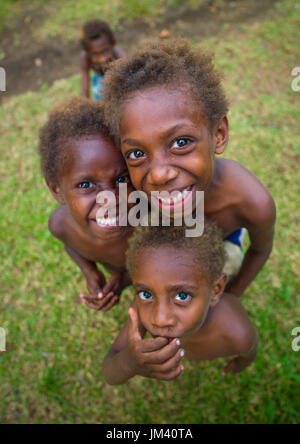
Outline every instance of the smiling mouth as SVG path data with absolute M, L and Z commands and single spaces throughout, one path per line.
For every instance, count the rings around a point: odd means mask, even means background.
M 120 225 L 118 225 L 120 218 L 120 216 L 116 216 L 118 217 L 114 217 L 108 218 L 110 217 L 98 218 L 96 220 L 97 224 L 101 227 L 115 227 Z
M 119 214 L 117 217 L 113 217 L 93 218 L 89 219 L 94 223 L 100 228 L 106 230 L 120 230 L 120 229 L 125 227 L 121 226 L 120 225 L 120 217 Z
M 162 208 L 175 209 L 180 208 L 184 205 L 192 198 L 195 187 L 195 185 L 191 185 L 191 186 L 185 188 L 181 191 L 173 191 L 168 194 L 171 196 L 165 197 L 160 195 L 158 196 L 154 196 L 154 197 L 158 202 L 160 207 Z

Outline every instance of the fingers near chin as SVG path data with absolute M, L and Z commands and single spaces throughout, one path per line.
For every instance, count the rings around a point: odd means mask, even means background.
M 166 345 L 161 347 L 159 351 L 154 354 L 153 352 L 153 357 L 155 357 L 157 363 L 163 363 L 165 362 L 173 359 L 174 364 L 183 357 L 184 353 L 182 349 L 180 347 L 180 342 L 175 339 L 169 343 L 168 344 L 168 339 Z M 165 338 L 155 338 L 158 339 L 167 339 Z
M 143 352 L 148 353 L 146 352 L 151 352 L 159 350 L 166 346 L 168 344 L 168 340 L 166 338 L 160 337 L 156 337 L 158 338 L 145 339 L 143 342 Z

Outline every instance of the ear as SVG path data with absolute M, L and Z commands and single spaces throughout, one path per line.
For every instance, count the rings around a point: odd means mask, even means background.
M 227 278 L 226 274 L 222 273 L 220 277 L 213 283 L 212 294 L 210 303 L 210 307 L 214 307 L 219 301 L 223 293 L 227 282 Z
M 219 155 L 223 153 L 228 143 L 229 135 L 229 129 L 228 120 L 226 116 L 224 116 L 219 122 L 215 128 L 214 133 L 214 144 L 215 150 L 214 148 L 215 153 Z
M 60 189 L 59 185 L 53 182 L 46 180 L 47 185 L 51 193 L 56 200 L 61 204 L 65 204 L 65 201 Z

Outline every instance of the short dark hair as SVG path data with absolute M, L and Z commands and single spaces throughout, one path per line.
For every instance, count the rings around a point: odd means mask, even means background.
M 95 135 L 99 134 L 109 136 L 109 130 L 104 121 L 103 105 L 101 103 L 84 98 L 78 97 L 74 97 L 56 106 L 50 114 L 47 123 L 41 128 L 39 138 L 39 152 L 41 159 L 41 169 L 45 179 L 51 182 L 58 183 L 58 173 L 68 159 L 68 142 L 72 139 L 78 139 L 87 136 Z
M 131 277 L 133 277 L 135 266 L 137 260 L 142 260 L 142 252 L 148 248 L 152 248 L 156 251 L 162 246 L 167 246 L 182 251 L 190 251 L 195 262 L 201 272 L 209 277 L 211 283 L 215 281 L 222 273 L 224 267 L 225 257 L 225 253 L 222 232 L 213 221 L 206 218 L 204 225 L 204 231 L 202 235 L 197 237 L 186 237 L 186 226 L 179 227 L 175 226 L 167 227 L 158 226 L 137 227 L 134 231 L 129 241 L 129 247 L 126 254 L 126 261 L 127 269 Z
M 81 39 L 80 41 L 83 49 L 88 50 L 88 46 L 90 41 L 103 37 L 104 34 L 108 39 L 111 44 L 114 45 L 116 44 L 115 36 L 109 25 L 106 22 L 96 19 L 90 20 L 84 23 L 81 29 Z
M 106 121 L 111 127 L 114 135 L 118 140 L 118 134 L 122 105 L 129 96 L 140 90 L 161 85 L 185 91 L 187 87 L 195 101 L 202 108 L 211 129 L 228 113 L 228 103 L 221 84 L 221 74 L 214 69 L 213 56 L 199 48 L 193 48 L 187 41 L 180 39 L 165 43 L 160 42 L 148 44 L 144 49 L 138 50 L 131 55 L 115 61 L 107 71 L 104 83 L 105 87 L 104 96 Z

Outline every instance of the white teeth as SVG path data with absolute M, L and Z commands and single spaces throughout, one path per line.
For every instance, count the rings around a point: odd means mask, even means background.
M 184 200 L 186 196 L 187 196 L 191 189 L 191 187 L 187 187 L 183 192 L 179 192 L 174 196 L 173 196 L 170 198 L 164 198 L 161 196 L 159 196 L 159 198 L 162 202 L 163 203 L 169 205 L 172 203 L 175 204 L 179 202 L 180 201 Z
M 101 226 L 112 226 L 116 225 L 116 224 L 119 220 L 119 216 L 115 218 L 98 218 L 97 220 L 97 224 Z

